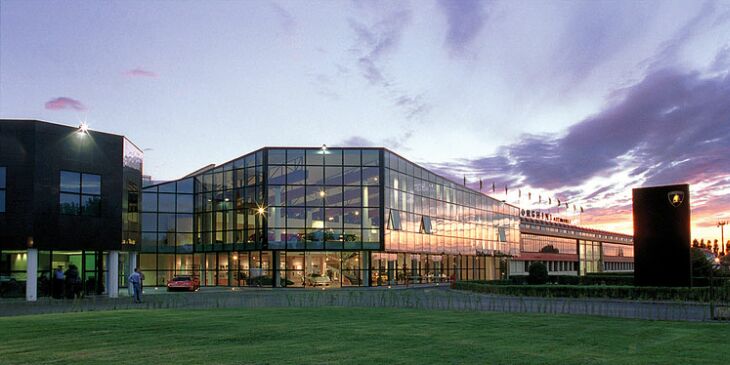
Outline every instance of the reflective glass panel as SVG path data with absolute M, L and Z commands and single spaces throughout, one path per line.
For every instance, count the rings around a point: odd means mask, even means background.
M 60 214 L 78 215 L 80 212 L 80 196 L 77 194 L 68 194 L 60 193 Z
M 82 174 L 82 193 L 86 194 L 90 194 L 101 195 L 101 176 L 92 174 Z
M 80 178 L 81 174 L 73 172 L 65 171 L 60 171 L 60 191 L 63 192 L 80 193 L 80 182 L 81 184 Z

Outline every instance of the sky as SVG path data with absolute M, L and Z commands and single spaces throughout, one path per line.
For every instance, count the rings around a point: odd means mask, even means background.
M 730 1 L 331 1 L 34 1 L 0 0 L 0 117 L 40 119 L 73 126 L 85 120 L 91 129 L 124 135 L 145 150 L 145 172 L 157 180 L 176 179 L 207 164 L 224 162 L 264 146 L 383 146 L 443 174 L 478 188 L 481 178 L 486 193 L 518 205 L 561 215 L 580 225 L 628 233 L 632 231 L 631 188 L 679 183 L 691 183 L 693 238 L 721 239 L 717 219 L 730 219 Z M 569 209 L 555 207 L 557 199 L 569 203 Z

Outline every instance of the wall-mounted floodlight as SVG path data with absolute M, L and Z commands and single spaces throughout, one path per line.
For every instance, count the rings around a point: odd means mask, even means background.
M 88 134 L 89 130 L 89 125 L 85 122 L 81 122 L 78 128 L 78 134 L 83 135 L 84 135 Z

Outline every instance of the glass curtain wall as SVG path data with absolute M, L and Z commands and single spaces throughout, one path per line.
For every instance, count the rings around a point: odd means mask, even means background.
M 55 285 L 58 296 L 89 295 L 104 293 L 106 289 L 107 267 L 107 253 L 100 251 L 38 251 L 38 296 L 51 296 Z M 21 296 L 24 292 L 27 278 L 27 250 L 1 250 L 0 255 L 0 296 L 5 297 Z M 65 276 L 60 284 L 54 281 L 54 270 L 60 267 Z M 71 267 L 75 267 L 75 275 L 70 272 Z M 79 280 L 70 281 L 73 275 Z
M 268 249 L 287 250 L 346 250 L 379 249 L 381 220 L 379 150 L 355 149 L 268 149 L 266 208 L 267 237 Z
M 519 254 L 519 208 L 501 202 L 436 175 L 386 150 L 384 171 L 385 185 L 385 249 L 389 252 L 405 252 L 395 255 L 381 255 L 371 263 L 374 271 L 371 275 L 374 283 L 428 282 L 443 277 L 466 280 L 493 276 L 501 271 L 500 257 Z M 439 255 L 440 260 L 431 264 L 428 260 L 429 255 Z M 421 258 L 414 254 L 425 256 L 427 265 L 420 265 Z

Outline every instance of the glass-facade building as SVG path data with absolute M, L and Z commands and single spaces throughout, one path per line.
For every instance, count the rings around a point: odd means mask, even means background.
M 519 254 L 519 209 L 441 177 L 383 148 L 264 148 L 221 165 L 202 169 L 178 180 L 142 188 L 141 239 L 135 250 L 139 252 L 139 266 L 145 274 L 145 285 L 164 285 L 172 276 L 184 274 L 199 276 L 202 285 L 309 287 L 372 286 L 438 282 L 453 279 L 495 279 L 507 275 L 507 257 Z

